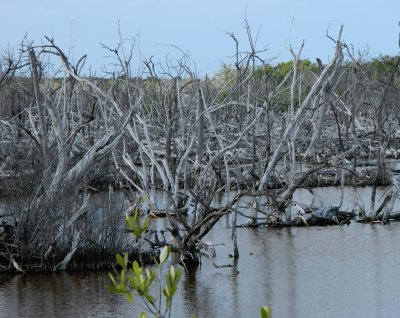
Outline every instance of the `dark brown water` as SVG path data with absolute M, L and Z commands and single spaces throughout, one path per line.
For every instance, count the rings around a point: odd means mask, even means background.
M 202 266 L 190 273 L 183 276 L 178 294 L 174 304 L 172 317 L 190 317 L 193 312 L 199 317 L 259 317 L 259 307 L 267 304 L 273 306 L 273 318 L 310 317 L 400 317 L 400 302 L 396 301 L 400 290 L 400 276 L 398 272 L 400 261 L 400 249 L 397 244 L 400 237 L 400 222 L 388 225 L 367 225 L 353 223 L 349 226 L 281 229 L 238 229 L 240 258 L 233 268 L 215 268 L 210 261 L 204 258 Z M 0 276 L 0 317 L 137 317 L 141 310 L 139 303 L 129 304 L 121 297 L 109 295 L 103 287 L 108 281 L 107 273 L 86 273 L 74 274 L 62 273 L 48 275 Z M 233 263 L 228 255 L 233 250 L 230 241 L 230 229 L 226 228 L 226 219 L 206 239 L 217 243 L 226 243 L 217 247 L 216 265 Z M 337 193 L 333 190 L 326 189 L 321 192 L 324 200 L 335 200 Z M 351 197 L 360 195 L 350 190 L 345 195 L 345 204 L 352 205 Z M 309 201 L 307 194 L 299 192 L 296 200 Z

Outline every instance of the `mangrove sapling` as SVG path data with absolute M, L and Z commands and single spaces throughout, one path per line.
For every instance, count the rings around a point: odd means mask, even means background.
M 165 245 L 162 250 L 159 256 L 158 269 L 152 269 L 139 264 L 135 259 L 130 267 L 128 252 L 122 256 L 116 253 L 116 259 L 118 264 L 121 268 L 121 273 L 115 272 L 115 276 L 109 273 L 112 284 L 105 287 L 112 293 L 125 295 L 130 304 L 133 300 L 133 293 L 141 298 L 147 311 L 159 318 L 170 317 L 172 306 L 172 301 L 177 289 L 178 284 L 182 274 L 181 270 L 171 265 L 168 271 L 164 288 L 162 288 L 161 281 L 162 270 L 168 260 L 171 250 L 169 246 Z M 140 243 L 144 233 L 148 231 L 150 219 L 147 215 L 142 223 L 140 216 L 139 206 L 137 205 L 133 215 L 126 214 L 125 221 L 127 227 L 138 243 L 140 264 L 143 264 L 140 247 Z M 153 282 L 158 278 L 159 289 L 158 293 L 158 300 L 153 294 Z M 141 312 L 141 317 L 147 317 L 145 312 Z
M 106 285 L 107 290 L 115 294 L 121 294 L 126 296 L 127 300 L 131 303 L 135 297 L 140 297 L 144 304 L 144 309 L 149 313 L 160 318 L 171 317 L 172 303 L 174 297 L 182 274 L 181 270 L 171 265 L 167 273 L 164 288 L 161 284 L 161 278 L 164 265 L 165 266 L 170 254 L 170 248 L 165 245 L 160 254 L 159 261 L 159 265 L 156 269 L 146 268 L 134 260 L 130 266 L 127 253 L 122 256 L 119 254 L 116 255 L 117 264 L 121 267 L 121 272 L 114 275 L 110 273 L 110 278 L 113 285 Z M 154 296 L 154 281 L 158 278 L 159 287 L 158 296 Z M 147 317 L 147 314 L 143 311 L 139 317 Z
M 148 217 L 147 215 L 142 223 L 141 221 L 141 217 L 140 213 L 139 206 L 136 206 L 136 208 L 132 216 L 127 214 L 125 218 L 125 222 L 130 232 L 131 230 L 132 234 L 135 238 L 136 244 L 137 242 L 137 247 L 139 258 L 140 263 L 143 264 L 141 242 L 143 234 L 148 231 L 150 219 L 149 215 Z

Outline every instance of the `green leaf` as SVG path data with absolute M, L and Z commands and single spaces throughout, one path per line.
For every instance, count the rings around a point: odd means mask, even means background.
M 139 265 L 137 261 L 135 260 L 133 263 L 132 267 L 135 275 L 138 276 L 141 274 L 142 270 L 142 269 Z
M 115 287 L 117 284 L 114 277 L 110 272 L 109 275 L 109 276 Z
M 119 254 L 116 254 L 116 260 L 119 265 L 123 268 L 125 268 L 125 265 L 123 257 Z
M 121 272 L 120 277 L 120 281 L 123 282 L 125 281 L 125 271 L 124 268 Z
M 177 289 L 176 288 L 172 288 L 170 291 L 170 299 L 172 303 L 172 300 L 175 294 Z
M 164 295 L 167 299 L 168 301 L 170 298 L 170 292 L 168 287 L 167 286 L 163 289 L 163 293 Z
M 155 298 L 154 297 L 150 295 L 146 295 L 145 297 L 148 302 L 152 304 L 156 303 L 155 302 Z
M 125 253 L 124 256 L 124 262 L 126 268 L 128 264 L 128 253 Z
M 105 287 L 107 291 L 108 291 L 113 294 L 124 294 L 127 293 L 123 290 L 121 290 L 115 287 L 110 285 L 106 285 Z
M 271 307 L 267 306 L 265 306 L 260 308 L 261 318 L 272 318 L 272 311 Z
M 132 293 L 128 293 L 126 294 L 127 300 L 129 303 L 132 303 L 133 299 L 133 297 Z
M 175 267 L 171 265 L 171 266 L 167 274 L 166 281 L 166 285 L 172 292 L 173 290 L 172 294 L 174 293 L 176 289 L 182 274 L 182 273 L 179 269 L 175 269 Z
M 168 257 L 170 252 L 170 248 L 166 245 L 167 246 L 164 246 L 160 254 L 160 264 L 164 264 L 166 261 Z
M 172 280 L 176 279 L 175 278 L 175 267 L 173 266 L 171 266 L 169 272 Z
M 133 230 L 132 226 L 133 227 L 132 217 L 127 214 L 126 214 L 125 218 L 125 222 L 127 226 L 130 230 Z
M 152 276 L 153 276 L 150 270 L 151 269 L 146 268 L 145 272 L 146 274 L 146 276 L 148 280 L 152 280 Z
M 105 285 L 106 290 L 111 293 L 114 294 L 121 293 L 113 286 L 109 285 Z
M 136 209 L 132 217 L 130 217 L 130 218 L 132 222 L 132 223 L 136 224 L 137 223 L 138 215 L 139 213 L 137 212 L 139 212 L 138 209 Z
M 141 204 L 145 203 L 148 199 L 149 198 L 145 195 L 143 195 L 140 200 L 140 201 Z
M 117 290 L 122 293 L 126 293 L 126 291 L 127 293 L 126 288 L 124 284 L 118 284 L 116 287 Z
M 174 284 L 177 285 L 180 280 L 180 279 L 182 275 L 182 271 L 180 269 L 176 269 L 175 277 L 175 281 Z
M 147 316 L 145 312 L 141 312 L 140 314 L 140 318 L 147 318 Z
M 146 230 L 147 230 L 150 222 L 150 218 L 148 217 L 146 217 L 143 225 L 143 229 Z

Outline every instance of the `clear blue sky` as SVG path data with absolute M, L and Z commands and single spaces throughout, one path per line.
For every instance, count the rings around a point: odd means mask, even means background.
M 1 49 L 18 44 L 26 32 L 29 38 L 39 44 L 44 35 L 52 36 L 65 51 L 72 47 L 74 59 L 84 54 L 88 54 L 88 63 L 96 69 L 112 61 L 105 56 L 109 54 L 100 47 L 100 42 L 113 46 L 118 42 L 118 20 L 124 37 L 139 35 L 139 46 L 143 57 L 153 56 L 157 59 L 164 61 L 166 56 L 173 60 L 178 55 L 177 50 L 164 44 L 175 45 L 189 52 L 196 65 L 199 75 L 211 74 L 217 70 L 222 62 L 230 63 L 234 48 L 233 42 L 225 32 L 233 32 L 241 42 L 243 50 L 248 48 L 243 27 L 245 14 L 254 34 L 258 34 L 258 47 L 268 49 L 264 56 L 268 58 L 278 57 L 277 61 L 290 59 L 287 48 L 290 44 L 296 49 L 305 41 L 303 57 L 313 59 L 319 57 L 325 62 L 333 53 L 333 44 L 326 36 L 326 31 L 335 36 L 341 24 L 344 24 L 343 39 L 357 50 L 368 53 L 372 56 L 383 54 L 393 55 L 399 53 L 398 41 L 400 13 L 400 0 L 274 0 L 204 0 L 200 1 L 186 0 L 144 0 L 140 1 L 116 0 L 111 1 L 95 0 L 0 0 L 0 45 Z

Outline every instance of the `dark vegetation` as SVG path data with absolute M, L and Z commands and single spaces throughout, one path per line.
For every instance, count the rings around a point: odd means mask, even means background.
M 373 185 L 371 208 L 366 211 L 365 220 L 388 219 L 399 190 L 395 181 L 382 207 L 375 207 L 376 188 L 381 185 L 392 185 L 395 172 L 384 165 L 387 159 L 398 158 L 400 145 L 399 71 L 400 57 L 383 56 L 372 60 L 354 54 L 341 38 L 341 30 L 337 40 L 331 39 L 335 54 L 328 64 L 301 59 L 301 49 L 297 53 L 291 49 L 292 61 L 275 64 L 266 62 L 265 54 L 254 46 L 250 29 L 247 25 L 248 40 L 245 51 L 232 33 L 235 55 L 231 65 L 224 65 L 213 77 L 199 78 L 188 56 L 184 54 L 180 60 L 164 64 L 156 63 L 151 59 L 138 61 L 133 54 L 134 42 L 122 41 L 114 48 L 104 47 L 113 54 L 117 63 L 113 72 L 103 78 L 82 74 L 86 56 L 75 62 L 71 61 L 52 39 L 46 38 L 44 45 L 35 45 L 25 40 L 16 52 L 3 52 L 0 61 L 0 195 L 16 203 L 0 216 L 0 264 L 3 270 L 63 270 L 69 265 L 73 268 L 109 267 L 116 252 L 146 245 L 150 250 L 167 244 L 187 263 L 199 263 L 199 251 L 208 247 L 202 240 L 223 215 L 231 214 L 235 258 L 239 256 L 236 244 L 236 224 L 239 202 L 244 197 L 252 197 L 252 204 L 246 213 L 249 226 L 259 226 L 258 214 L 262 214 L 271 226 L 310 225 L 311 217 L 300 213 L 293 219 L 291 212 L 293 192 L 298 188 L 328 185 Z M 124 233 L 121 212 L 114 209 L 113 190 L 125 191 L 130 207 L 147 207 L 143 213 L 164 214 L 168 219 L 168 226 L 160 233 L 150 229 L 141 242 L 131 242 Z M 109 192 L 109 206 L 95 213 L 90 208 L 96 192 Z M 155 196 L 161 191 L 169 200 L 161 212 Z M 225 193 L 229 199 L 221 206 L 213 205 L 215 198 Z M 347 215 L 341 221 L 335 213 L 333 224 L 347 223 Z M 267 205 L 261 206 L 261 198 L 267 198 Z M 147 199 L 145 204 L 137 200 L 136 196 Z

